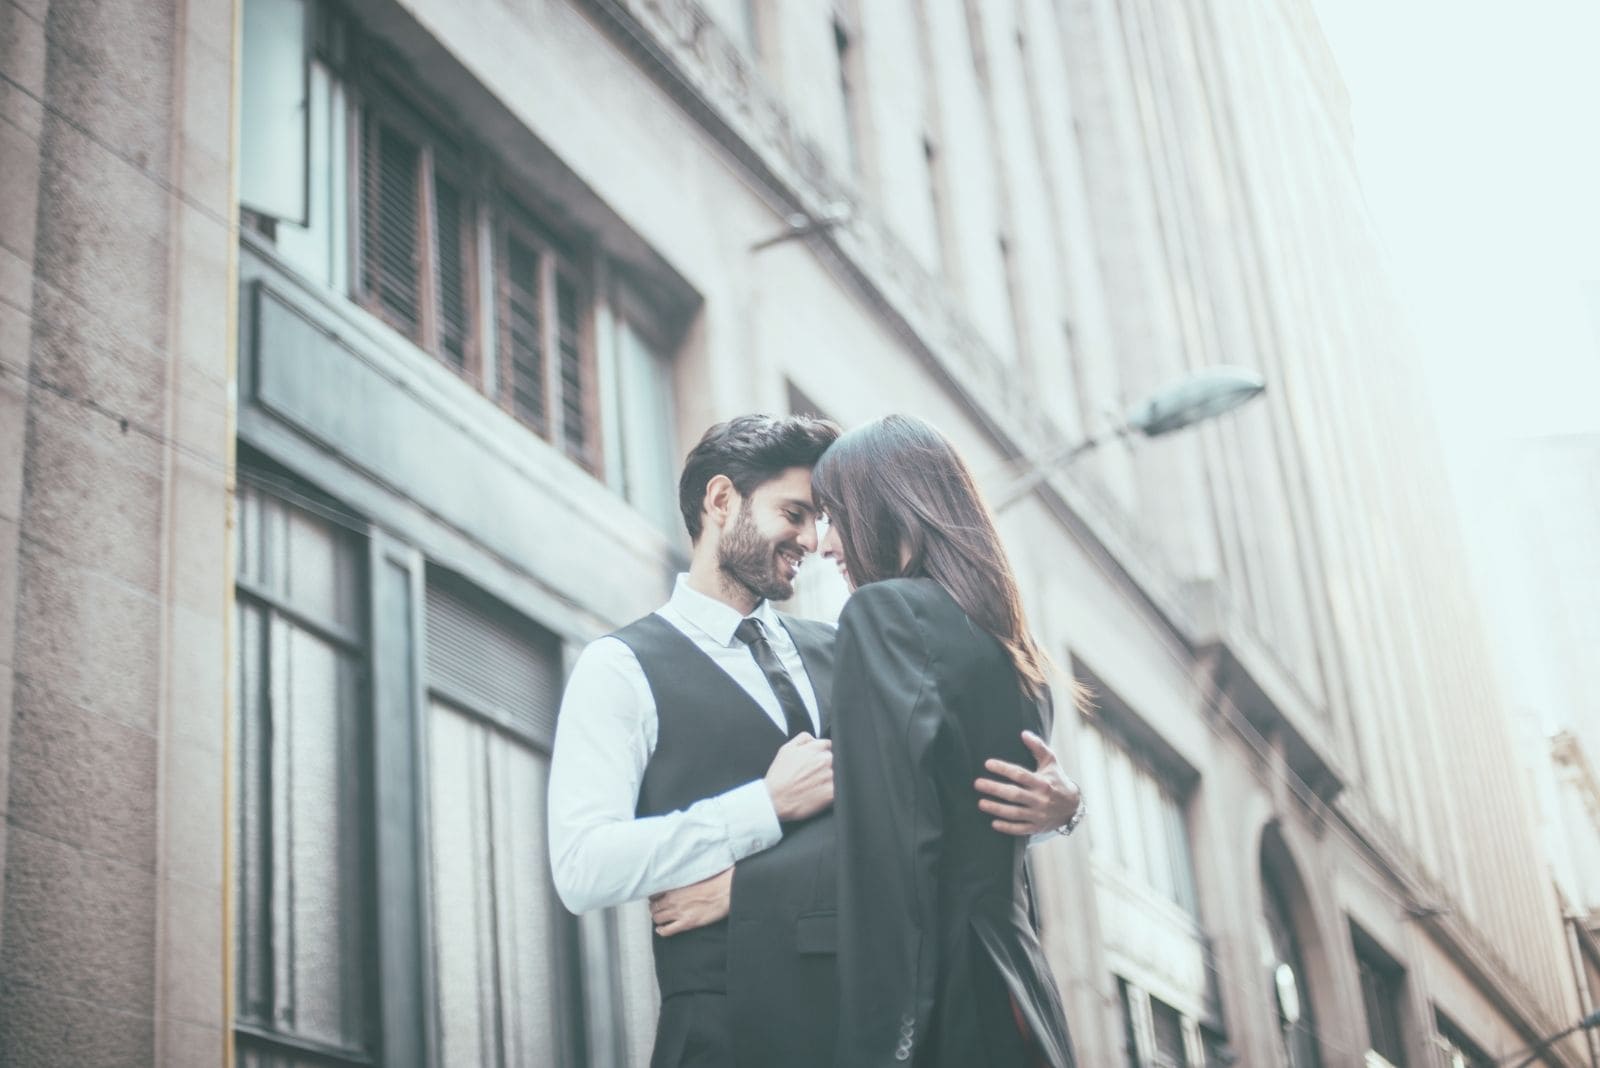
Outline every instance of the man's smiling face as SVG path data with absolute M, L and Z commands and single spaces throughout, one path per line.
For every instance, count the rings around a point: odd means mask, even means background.
M 718 550 L 718 567 L 729 578 L 760 598 L 780 601 L 792 597 L 794 578 L 805 555 L 817 549 L 816 512 L 811 493 L 810 468 L 796 466 L 787 469 L 757 487 L 748 498 L 741 499 L 737 513 L 722 532 Z

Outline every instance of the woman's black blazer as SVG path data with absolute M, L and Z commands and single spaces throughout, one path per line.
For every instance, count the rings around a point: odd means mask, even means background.
M 1031 767 L 1020 731 L 1047 732 L 1047 712 L 1022 692 L 1004 647 L 970 620 L 944 588 L 932 579 L 896 579 L 865 585 L 854 593 L 841 615 L 834 674 L 835 817 L 838 839 L 838 956 L 840 1004 L 835 1063 L 843 1068 L 908 1064 L 960 1068 L 1036 1065 L 1038 1053 L 1056 1068 L 1073 1068 L 1075 1061 L 1062 1002 L 1026 912 L 1025 840 L 994 831 L 973 787 L 986 758 L 996 756 Z M 1033 1056 L 1023 1047 L 1017 1012 L 1039 1044 Z

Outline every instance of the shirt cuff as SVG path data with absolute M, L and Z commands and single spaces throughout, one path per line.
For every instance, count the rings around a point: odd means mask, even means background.
M 764 780 L 758 779 L 722 794 L 719 800 L 727 830 L 728 843 L 735 862 L 746 857 L 776 845 L 782 839 L 782 830 Z

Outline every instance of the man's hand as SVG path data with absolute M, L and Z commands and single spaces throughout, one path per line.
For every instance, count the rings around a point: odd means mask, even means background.
M 979 801 L 980 809 L 995 818 L 992 825 L 998 831 L 1017 836 L 1025 836 L 1058 829 L 1066 824 L 1077 810 L 1081 800 L 1081 793 L 1077 785 L 1064 774 L 1054 753 L 1044 741 L 1031 731 L 1023 731 L 1021 738 L 1036 760 L 1035 772 L 997 758 L 985 761 L 987 770 L 1010 781 L 1002 782 L 986 778 L 975 780 L 976 789 L 987 796 Z
M 727 917 L 730 910 L 733 866 L 697 883 L 652 895 L 650 899 L 651 914 L 656 934 L 667 937 L 709 925 Z
M 808 818 L 822 811 L 832 804 L 834 796 L 831 745 L 830 741 L 817 739 L 808 733 L 801 733 L 780 748 L 764 779 L 779 821 L 787 822 Z

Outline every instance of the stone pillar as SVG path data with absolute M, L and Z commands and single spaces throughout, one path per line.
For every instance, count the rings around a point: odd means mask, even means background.
M 227 1048 L 229 1013 L 224 990 L 226 642 L 234 237 L 232 129 L 235 5 L 181 0 L 17 0 L 0 12 L 0 442 L 0 800 L 6 818 L 0 849 L 0 1063 L 32 1066 L 221 1065 Z

